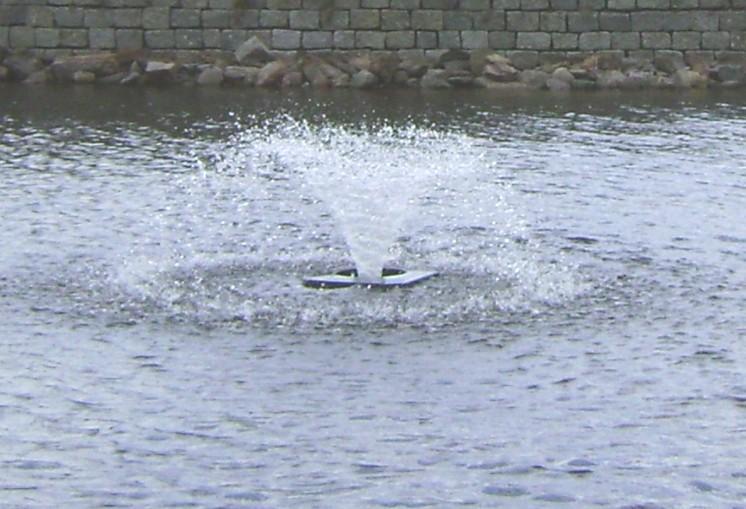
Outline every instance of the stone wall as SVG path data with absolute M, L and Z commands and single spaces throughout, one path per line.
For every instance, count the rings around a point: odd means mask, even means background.
M 392 50 L 416 53 L 430 50 L 491 48 L 529 66 L 541 56 L 565 57 L 573 53 L 616 51 L 629 56 L 652 57 L 657 50 L 674 50 L 686 53 L 704 53 L 713 56 L 746 54 L 746 0 L 0 0 L 0 46 L 54 53 L 87 50 L 234 50 L 243 42 L 256 35 L 274 50 Z

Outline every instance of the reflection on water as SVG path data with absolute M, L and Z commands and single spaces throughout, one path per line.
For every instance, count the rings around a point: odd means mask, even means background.
M 0 87 L 0 215 L 0 507 L 460 507 L 738 507 L 746 497 L 746 470 L 738 444 L 743 436 L 746 272 L 746 228 L 740 218 L 746 198 L 744 100 L 737 95 L 665 94 L 518 95 L 502 99 L 480 93 L 279 93 L 259 91 L 44 89 Z M 319 189 L 318 175 L 334 175 L 341 190 L 357 156 L 403 185 L 424 175 L 404 214 L 390 210 L 402 223 L 388 258 L 399 266 L 435 268 L 444 275 L 413 288 L 382 292 L 359 289 L 320 292 L 300 286 L 302 275 L 325 272 L 350 263 L 339 213 Z M 363 221 L 352 201 L 347 216 Z M 334 150 L 348 150 L 334 167 Z

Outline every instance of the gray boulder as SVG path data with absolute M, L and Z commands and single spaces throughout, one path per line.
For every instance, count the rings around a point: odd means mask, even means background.
M 655 52 L 653 63 L 656 69 L 669 74 L 673 74 L 686 67 L 683 54 L 677 51 L 664 50 L 660 50 Z
M 528 87 L 536 89 L 541 89 L 545 88 L 548 80 L 550 76 L 547 72 L 539 70 L 526 70 L 521 72 L 519 78 L 520 82 L 526 84 Z
M 554 77 L 552 77 L 547 80 L 546 85 L 549 90 L 553 92 L 566 92 L 571 90 L 571 86 L 570 82 Z
M 429 69 L 423 76 L 420 81 L 420 87 L 427 89 L 450 89 L 453 85 L 448 80 L 449 75 L 448 72 L 442 69 Z
M 9 79 L 17 81 L 22 81 L 26 79 L 32 74 L 39 71 L 45 67 L 42 61 L 38 58 L 34 56 L 15 55 L 11 55 L 6 57 L 3 63 L 4 67 L 8 69 L 8 73 Z
M 604 89 L 611 89 L 620 88 L 622 84 L 625 80 L 625 75 L 621 71 L 617 70 L 612 70 L 608 71 L 598 71 L 597 81 L 598 87 Z
M 707 85 L 707 78 L 695 71 L 688 69 L 679 69 L 673 76 L 673 83 L 676 88 L 705 88 Z
M 487 56 L 483 73 L 485 77 L 498 82 L 508 82 L 517 81 L 519 77 L 519 71 L 511 64 L 510 60 L 497 54 Z
M 732 82 L 740 83 L 746 81 L 746 71 L 743 66 L 734 64 L 723 64 L 715 67 L 711 73 L 713 78 L 718 81 L 723 83 Z
M 379 78 L 374 74 L 368 70 L 362 69 L 356 73 L 351 77 L 350 86 L 353 88 L 363 89 L 375 87 L 379 84 Z
M 211 66 L 202 70 L 198 76 L 196 81 L 198 85 L 205 86 L 218 86 L 222 84 L 224 80 L 224 76 L 223 71 L 221 68 L 215 66 Z
M 51 81 L 52 75 L 47 69 L 43 69 L 31 73 L 23 82 L 30 85 L 43 84 Z
M 97 76 L 109 75 L 119 72 L 120 68 L 120 63 L 116 55 L 112 53 L 100 53 L 102 54 L 78 55 L 57 58 L 50 66 L 51 71 L 56 79 L 62 81 L 71 81 L 76 72 L 90 72 Z
M 296 70 L 292 70 L 283 75 L 281 82 L 281 87 L 285 88 L 289 88 L 301 86 L 305 81 L 304 76 L 302 72 Z

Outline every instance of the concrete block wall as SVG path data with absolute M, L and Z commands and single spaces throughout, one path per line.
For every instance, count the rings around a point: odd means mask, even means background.
M 530 57 L 542 54 L 560 54 L 614 50 L 628 54 L 673 50 L 685 52 L 746 52 L 746 0 L 0 0 L 0 46 L 16 49 L 53 50 L 104 50 L 127 49 L 176 50 L 234 50 L 244 41 L 256 34 L 275 50 L 418 50 L 491 48 Z

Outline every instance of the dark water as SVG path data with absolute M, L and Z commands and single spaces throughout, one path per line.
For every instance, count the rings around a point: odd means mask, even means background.
M 4 87 L 0 97 L 0 507 L 601 507 L 746 508 L 746 221 L 746 99 L 737 95 L 620 94 L 559 96 L 466 94 L 257 93 L 253 91 L 42 89 Z M 351 264 L 336 212 L 318 194 L 324 168 L 341 168 L 356 188 L 380 194 L 395 186 L 360 176 L 359 167 L 376 161 L 418 183 L 390 263 L 439 270 L 442 276 L 415 288 L 383 292 L 360 289 L 324 293 L 302 288 L 300 278 Z

